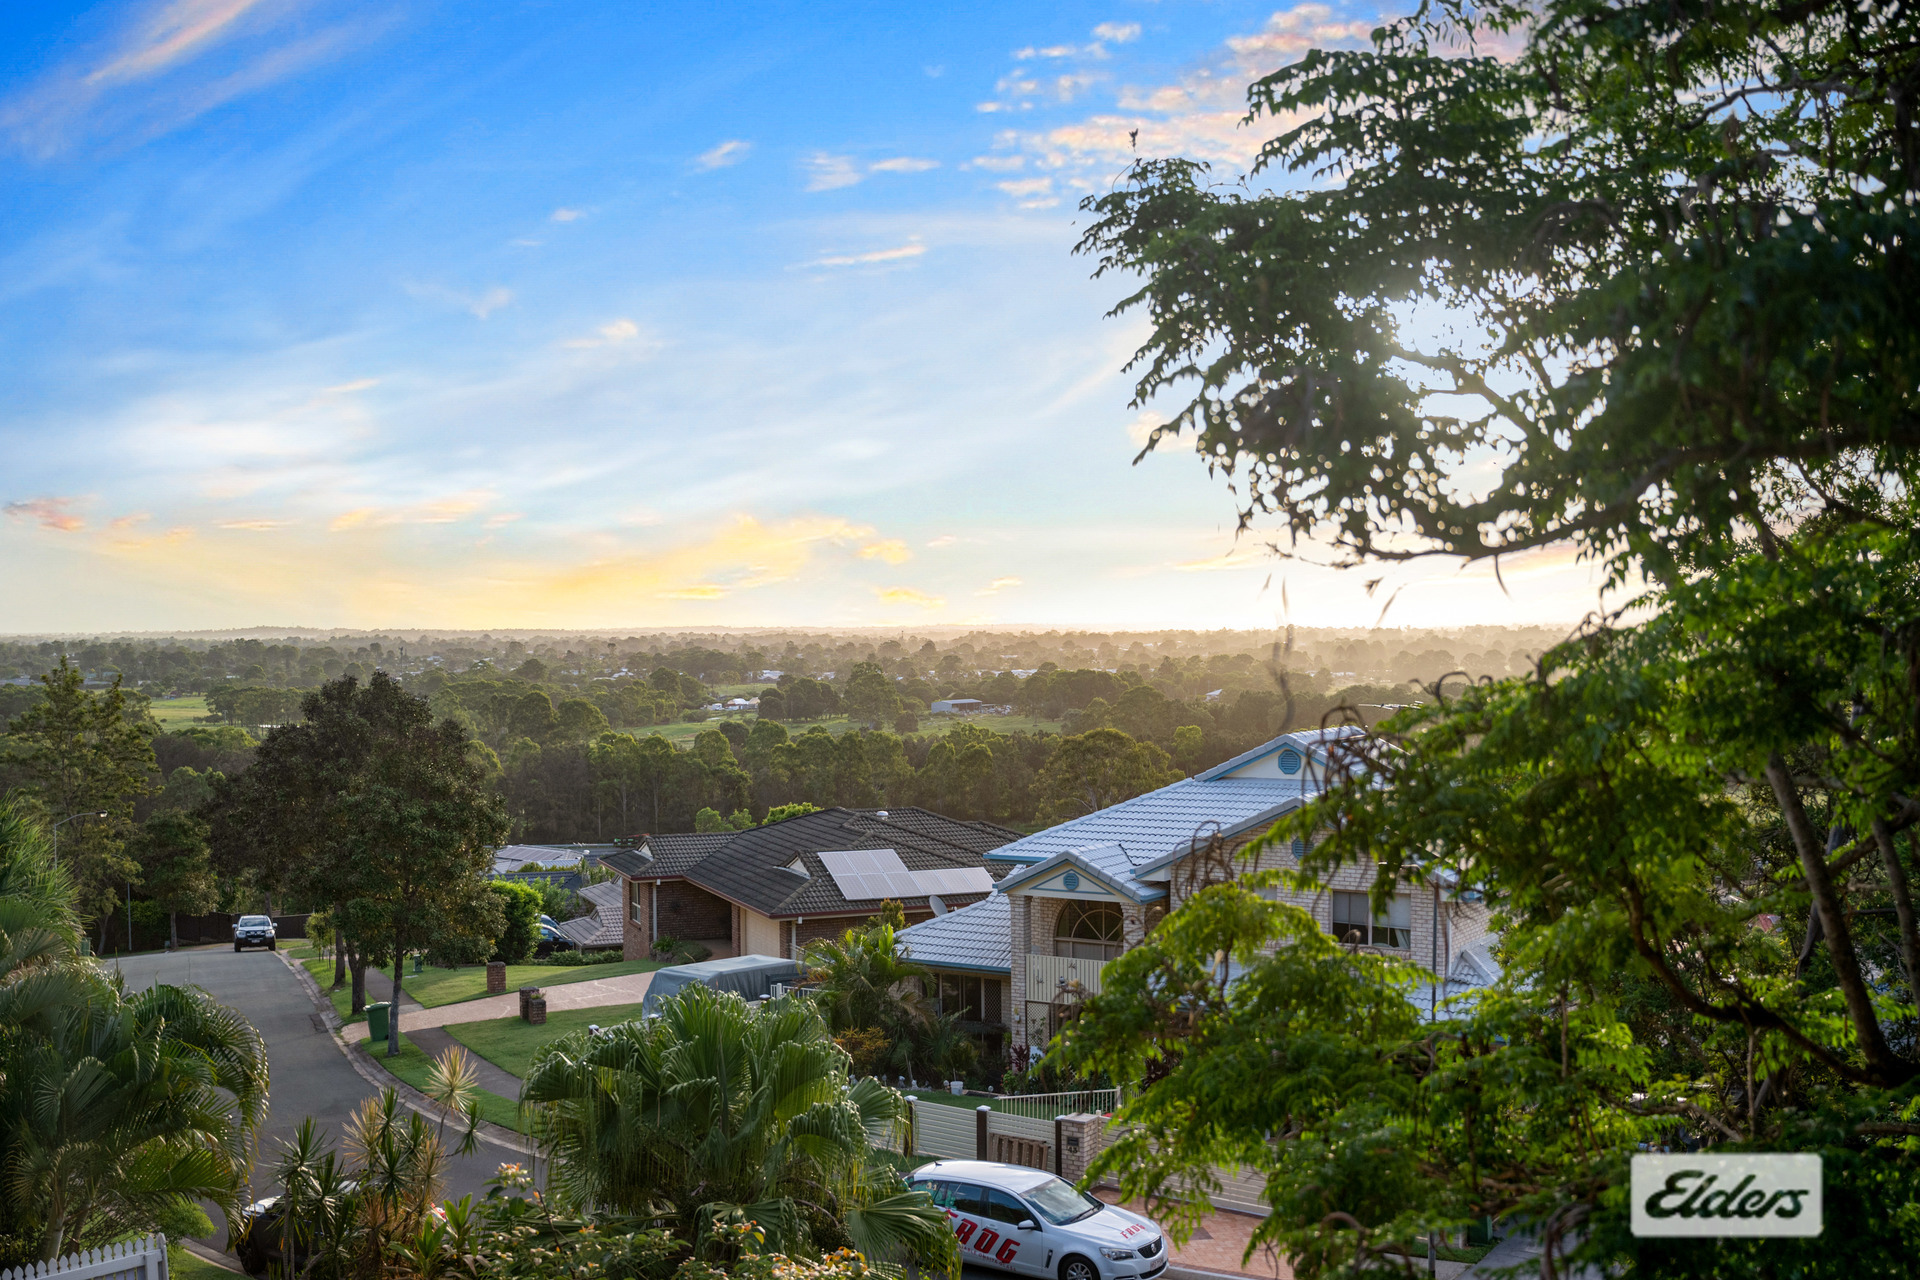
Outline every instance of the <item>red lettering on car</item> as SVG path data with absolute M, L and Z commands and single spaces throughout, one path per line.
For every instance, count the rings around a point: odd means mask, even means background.
M 956 1227 L 955 1232 L 960 1242 L 965 1243 L 970 1239 L 978 1224 L 970 1220 L 962 1219 Z
M 995 1260 L 1003 1265 L 1011 1264 L 1017 1254 L 1018 1242 L 1011 1238 L 1007 1238 L 1001 1245 L 995 1256 Z
M 985 1254 L 991 1254 L 994 1244 L 1000 1239 L 998 1231 L 983 1228 L 977 1239 L 973 1242 L 973 1246 L 976 1250 Z

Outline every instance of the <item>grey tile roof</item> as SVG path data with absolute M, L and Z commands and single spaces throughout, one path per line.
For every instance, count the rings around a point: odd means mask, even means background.
M 581 948 L 595 948 L 621 945 L 624 939 L 621 915 L 624 901 L 623 882 L 613 881 L 586 886 L 579 891 L 581 897 L 591 903 L 594 909 L 588 914 L 557 924 L 558 930 Z
M 1136 866 L 1143 866 L 1169 853 L 1188 850 L 1196 837 L 1205 838 L 1216 824 L 1229 834 L 1244 830 L 1317 793 L 1312 784 L 1294 779 L 1228 779 L 1205 781 L 1193 777 L 1010 843 L 988 854 L 989 862 L 1037 862 L 1069 849 L 1116 843 L 1123 845 Z
M 897 935 L 903 953 L 915 962 L 935 968 L 1011 974 L 1011 917 L 1009 899 L 997 892 L 974 904 L 908 927 Z

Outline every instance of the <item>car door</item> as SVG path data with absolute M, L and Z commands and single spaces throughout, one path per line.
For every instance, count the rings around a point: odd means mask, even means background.
M 984 1205 L 985 1229 L 998 1232 L 1001 1240 L 992 1248 L 994 1264 L 1024 1275 L 1052 1276 L 1049 1264 L 1049 1240 L 1037 1215 L 1017 1197 L 1003 1190 L 986 1188 Z M 1019 1229 L 1020 1222 L 1031 1222 L 1036 1229 L 1023 1231 Z

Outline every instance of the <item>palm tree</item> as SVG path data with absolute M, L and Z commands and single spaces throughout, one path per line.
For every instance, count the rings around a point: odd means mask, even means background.
M 77 930 L 65 875 L 53 867 L 44 832 L 17 812 L 0 805 L 0 1164 L 7 1192 L 0 1200 L 0 1249 L 17 1255 L 12 1261 L 44 1260 L 125 1234 L 158 1230 L 182 1235 L 207 1223 L 195 1200 L 213 1203 L 231 1219 L 246 1188 L 253 1134 L 265 1115 L 269 1082 L 264 1044 L 244 1018 L 198 991 L 162 986 L 131 995 L 77 951 Z
M 541 1052 L 532 1067 L 521 1100 L 532 1108 L 550 1160 L 550 1191 L 572 1207 L 627 1215 L 682 1229 L 701 1257 L 724 1253 L 744 1223 L 755 1223 L 771 1249 L 802 1253 L 851 1245 L 874 1259 L 900 1257 L 945 1269 L 957 1265 L 946 1215 L 873 1158 L 868 1131 L 903 1115 L 901 1095 L 872 1079 L 849 1081 L 846 1055 L 832 1042 L 826 1021 L 809 1000 L 792 996 L 755 1009 L 737 996 L 696 986 L 661 1004 L 658 1016 L 559 1039 Z
M 839 939 L 823 938 L 807 943 L 801 956 L 835 1031 L 863 1026 L 899 1031 L 907 1026 L 924 1027 L 932 1021 L 932 1010 L 923 990 L 930 971 L 900 956 L 894 928 L 884 922 L 861 929 L 847 929 Z

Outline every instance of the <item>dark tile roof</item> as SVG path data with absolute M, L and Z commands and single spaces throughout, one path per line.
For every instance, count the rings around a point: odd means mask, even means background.
M 640 848 L 605 856 L 603 862 L 626 876 L 634 878 L 653 878 L 679 876 L 690 866 L 702 860 L 727 843 L 736 833 L 676 833 L 648 836 Z
M 646 842 L 655 859 L 632 871 L 614 862 L 624 873 L 640 877 L 679 874 L 689 881 L 766 915 L 787 917 L 872 914 L 879 904 L 871 901 L 850 902 L 841 893 L 817 856 L 820 851 L 893 848 L 911 871 L 986 866 L 983 854 L 1013 838 L 922 810 L 891 811 L 885 820 L 872 811 L 833 808 L 737 833 L 697 836 L 655 836 Z M 926 898 L 905 899 L 905 907 L 925 908 Z M 696 858 L 695 840 L 712 842 Z

